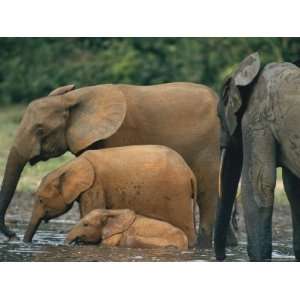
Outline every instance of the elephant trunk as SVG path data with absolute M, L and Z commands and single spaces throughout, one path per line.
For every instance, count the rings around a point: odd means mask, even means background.
M 3 180 L 0 193 L 0 231 L 8 237 L 11 237 L 15 234 L 9 230 L 5 224 L 5 215 L 8 207 L 10 203 L 15 191 L 21 174 L 23 169 L 27 162 L 27 160 L 22 157 L 18 152 L 15 147 L 12 147 L 9 154 L 7 162 Z
M 24 236 L 23 241 L 26 243 L 30 243 L 32 240 L 34 235 L 40 224 L 42 220 L 43 219 L 38 219 L 38 220 L 31 222 L 30 223 L 28 226 L 27 230 Z
M 66 237 L 65 242 L 65 244 L 71 244 L 77 240 L 77 239 L 81 234 L 82 233 L 78 232 L 78 225 L 76 226 L 70 231 Z
M 226 239 L 227 233 L 230 223 L 231 215 L 241 173 L 242 165 L 242 153 L 233 148 L 223 148 L 221 152 L 221 162 L 219 178 L 219 199 L 215 229 L 214 238 L 214 243 L 216 258 L 218 260 L 225 260 L 225 253 Z
M 30 222 L 28 226 L 25 234 L 23 240 L 24 242 L 28 243 L 32 241 L 34 235 L 38 228 L 40 224 L 43 219 L 44 215 L 45 215 L 44 210 L 39 204 L 36 204 L 34 208 Z

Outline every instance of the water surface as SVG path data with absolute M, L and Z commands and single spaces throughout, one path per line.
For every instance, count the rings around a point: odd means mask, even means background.
M 11 227 L 17 234 L 17 239 L 10 241 L 0 235 L 0 261 L 97 261 L 148 261 L 152 262 L 159 261 L 215 261 L 212 250 L 206 250 L 190 249 L 186 251 L 179 251 L 172 249 L 139 249 L 111 248 L 100 246 L 80 245 L 64 245 L 64 239 L 66 234 L 77 221 L 79 217 L 78 212 L 78 208 L 74 207 L 68 214 L 58 219 L 50 221 L 48 224 L 42 224 L 36 234 L 32 243 L 28 244 L 22 242 L 23 235 L 25 231 L 30 214 L 31 206 L 28 199 L 24 202 L 17 199 L 14 208 L 10 208 L 10 213 L 7 218 Z M 290 216 L 289 207 L 285 205 L 277 205 L 274 213 L 273 222 L 273 261 L 294 261 L 292 246 L 292 230 Z M 248 261 L 246 250 L 246 238 L 243 219 L 241 215 L 240 219 L 239 246 L 227 249 L 227 261 Z

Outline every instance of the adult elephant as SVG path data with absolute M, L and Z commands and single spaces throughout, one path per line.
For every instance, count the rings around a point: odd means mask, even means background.
M 242 182 L 241 189 L 248 241 L 248 254 L 251 261 L 261 261 L 271 259 L 272 251 L 272 215 L 276 177 L 276 167 L 282 167 L 284 187 L 292 209 L 294 248 L 296 259 L 300 261 L 300 132 L 300 70 L 296 65 L 289 63 L 273 63 L 261 68 L 259 54 L 254 53 L 243 60 L 236 71 L 227 81 L 224 86 L 218 109 L 222 127 L 221 136 L 222 157 L 221 162 L 221 199 L 218 211 L 215 233 L 215 248 L 217 260 L 225 259 L 225 236 L 240 175 L 242 169 Z
M 5 225 L 4 220 L 7 208 L 11 200 L 23 168 L 28 161 L 32 166 L 40 161 L 44 161 L 50 158 L 60 156 L 68 150 L 77 155 L 89 149 L 139 144 L 159 144 L 168 146 L 174 149 L 183 156 L 194 172 L 198 180 L 198 202 L 200 210 L 200 218 L 199 243 L 200 247 L 210 247 L 212 238 L 212 227 L 214 223 L 217 194 L 219 159 L 219 124 L 216 112 L 217 102 L 217 95 L 209 88 L 202 85 L 190 83 L 170 83 L 150 86 L 116 85 L 109 84 L 93 86 L 75 89 L 73 85 L 66 86 L 56 89 L 48 96 L 37 100 L 30 103 L 25 112 L 9 155 L 4 176 L 0 197 L 0 230 L 9 237 L 13 234 Z

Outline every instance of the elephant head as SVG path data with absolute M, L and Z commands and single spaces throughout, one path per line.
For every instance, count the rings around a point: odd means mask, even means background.
M 231 77 L 228 78 L 223 86 L 222 91 L 222 95 L 218 107 L 218 112 L 222 125 L 222 142 L 221 147 L 226 148 L 230 142 L 239 125 L 241 117 L 241 111 L 243 107 L 246 104 L 247 96 L 245 92 L 245 89 L 252 85 L 260 70 L 260 59 L 258 53 L 254 53 L 245 58 Z
M 134 221 L 136 216 L 134 212 L 128 209 L 116 210 L 95 209 L 88 214 L 74 227 L 72 229 L 69 233 L 66 238 L 66 243 L 78 243 L 78 242 L 95 244 L 99 243 L 104 240 L 118 234 L 122 233 L 127 230 Z
M 73 85 L 61 87 L 51 92 L 49 96 L 31 102 L 28 106 L 24 114 L 8 157 L 0 194 L 0 231 L 9 236 L 14 235 L 5 225 L 4 220 L 6 211 L 14 193 L 22 171 L 27 162 L 33 165 L 40 161 L 48 160 L 50 158 L 59 156 L 69 150 L 76 155 L 80 153 L 95 143 L 111 136 L 119 129 L 125 117 L 127 108 L 126 101 L 123 94 L 118 87 L 109 84 L 90 87 L 75 90 Z
M 241 122 L 243 114 L 247 106 L 247 102 L 251 94 L 260 70 L 260 59 L 258 53 L 254 53 L 245 58 L 240 64 L 237 69 L 225 83 L 223 87 L 222 92 L 218 106 L 218 113 L 221 125 L 221 138 L 220 142 L 221 150 L 221 157 L 219 183 L 219 201 L 215 231 L 215 250 L 217 259 L 222 260 L 225 258 L 225 254 L 226 234 L 229 224 L 233 205 L 241 173 L 243 156 L 242 145 Z
M 55 171 L 46 176 L 42 181 L 36 193 L 36 199 L 32 213 L 31 219 L 24 237 L 24 242 L 31 242 L 32 239 L 42 220 L 47 221 L 63 214 L 71 208 L 75 200 L 79 197 L 81 193 L 89 189 L 94 182 L 95 174 L 93 167 L 88 160 L 82 157 L 80 157 L 71 161 Z

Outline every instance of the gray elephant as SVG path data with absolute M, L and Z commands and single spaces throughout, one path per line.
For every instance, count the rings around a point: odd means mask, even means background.
M 293 240 L 296 259 L 300 261 L 300 122 L 300 70 L 296 65 L 289 63 L 272 63 L 261 68 L 259 54 L 254 53 L 243 60 L 233 75 L 228 79 L 223 88 L 222 97 L 219 102 L 218 111 L 222 127 L 221 139 L 220 200 L 215 231 L 215 245 L 216 259 L 221 260 L 225 259 L 225 236 L 240 175 L 242 175 L 241 193 L 244 209 L 248 242 L 248 254 L 251 261 L 262 261 L 271 259 L 272 253 L 272 216 L 276 178 L 276 167 L 282 167 L 284 187 L 291 206 L 293 226 Z
M 14 193 L 23 168 L 28 161 L 32 166 L 40 161 L 59 156 L 68 151 L 78 155 L 87 150 L 112 147 L 132 145 L 158 144 L 168 146 L 181 154 L 196 175 L 199 194 L 197 201 L 200 209 L 200 218 L 199 243 L 200 247 L 210 247 L 212 240 L 212 230 L 215 219 L 218 185 L 219 157 L 219 122 L 217 116 L 217 95 L 209 88 L 202 85 L 190 83 L 171 83 L 151 86 L 116 85 L 106 84 L 75 89 L 73 85 L 58 88 L 48 96 L 31 102 L 25 112 L 9 154 L 0 194 L 0 230 L 8 236 L 13 235 L 4 224 L 5 213 Z

